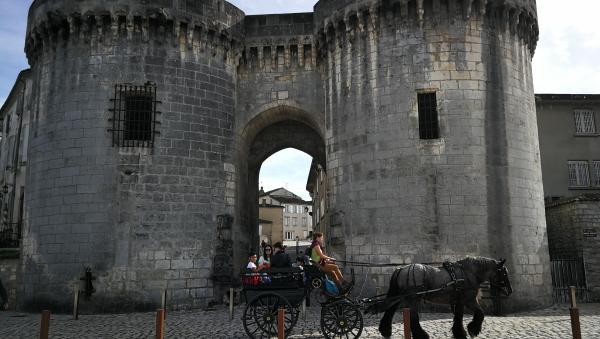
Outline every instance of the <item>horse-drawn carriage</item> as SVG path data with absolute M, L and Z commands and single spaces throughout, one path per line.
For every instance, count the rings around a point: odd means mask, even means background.
M 316 266 L 307 265 L 304 270 L 297 268 L 285 268 L 264 270 L 259 273 L 248 271 L 243 275 L 243 294 L 247 304 L 242 317 L 244 329 L 250 338 L 269 338 L 277 335 L 277 313 L 280 308 L 284 308 L 285 312 L 284 321 L 284 328 L 286 336 L 290 334 L 298 320 L 302 304 L 305 300 L 309 301 L 311 294 L 315 293 L 321 305 L 321 330 L 325 338 L 359 338 L 363 329 L 363 319 L 359 303 L 349 298 L 348 296 L 354 284 L 354 277 L 352 271 L 352 282 L 346 293 L 333 293 L 327 289 L 327 278 Z
M 492 287 L 508 295 L 512 292 L 504 261 L 484 258 L 467 258 L 443 267 L 417 264 L 406 265 L 395 270 L 390 281 L 390 288 L 386 294 L 360 299 L 354 299 L 349 296 L 355 281 L 353 268 L 351 271 L 351 286 L 343 293 L 333 293 L 327 289 L 327 278 L 319 270 L 317 266 L 306 266 L 304 271 L 298 268 L 274 269 L 266 270 L 259 273 L 248 271 L 243 274 L 243 293 L 247 304 L 242 319 L 245 331 L 250 338 L 269 338 L 277 335 L 277 314 L 280 307 L 285 309 L 284 327 L 286 336 L 291 333 L 298 320 L 302 302 L 309 299 L 312 292 L 316 291 L 321 308 L 320 328 L 324 338 L 358 338 L 362 333 L 364 324 L 362 312 L 385 313 L 379 325 L 379 331 L 385 337 L 391 337 L 392 319 L 398 307 L 408 307 L 411 311 L 411 329 L 414 339 L 429 338 L 419 323 L 419 304 L 422 300 L 454 306 L 454 323 L 452 331 L 455 338 L 466 339 L 467 335 L 462 323 L 464 307 L 470 308 L 474 313 L 473 321 L 468 325 L 468 333 L 472 338 L 480 333 L 484 315 L 476 297 L 483 282 L 489 282 Z

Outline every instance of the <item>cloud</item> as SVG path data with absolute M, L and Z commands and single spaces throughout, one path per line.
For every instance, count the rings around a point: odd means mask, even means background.
M 289 148 L 276 153 L 263 162 L 260 173 L 259 184 L 264 187 L 265 191 L 278 188 L 283 187 L 309 201 L 310 197 L 306 189 L 306 184 L 312 160 L 311 156 L 298 150 Z
M 27 13 L 28 8 L 31 1 L 20 1 L 0 0 L 2 11 L 0 11 L 0 59 L 2 62 L 0 65 L 0 95 L 6 98 L 13 86 L 17 76 L 20 71 L 29 67 L 25 58 L 24 47 Z
M 314 5 L 317 1 L 315 0 L 232 0 L 228 1 L 244 11 L 247 15 L 264 14 L 286 13 L 301 12 L 312 12 Z
M 600 93 L 600 84 L 597 80 L 600 75 L 600 65 L 597 61 L 597 57 L 600 53 L 600 32 L 597 28 L 597 15 L 600 11 L 600 1 L 572 0 L 567 4 L 561 0 L 538 1 L 538 13 L 540 28 L 540 39 L 533 63 L 535 89 L 537 93 Z

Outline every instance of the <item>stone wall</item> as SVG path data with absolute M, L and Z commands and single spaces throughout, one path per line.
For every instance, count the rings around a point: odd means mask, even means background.
M 600 301 L 600 246 L 600 194 L 589 194 L 556 202 L 548 205 L 546 209 L 546 216 L 548 227 L 548 240 L 551 259 L 562 259 L 583 258 L 587 283 L 590 297 L 595 302 Z
M 19 264 L 20 262 L 17 251 L 9 250 L 0 250 L 0 278 L 8 295 L 9 309 L 13 310 L 16 309 L 18 299 L 17 298 L 19 287 L 19 278 L 21 277 Z

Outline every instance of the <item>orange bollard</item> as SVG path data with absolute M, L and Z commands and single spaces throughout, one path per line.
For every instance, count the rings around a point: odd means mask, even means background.
M 49 310 L 44 310 L 42 313 L 41 319 L 40 330 L 40 339 L 48 339 L 49 334 L 50 316 L 51 314 Z
M 278 309 L 277 320 L 278 339 L 285 339 L 285 329 L 284 322 L 285 314 L 285 310 L 284 308 L 280 308 Z
M 576 289 L 573 285 L 570 288 L 570 299 L 571 305 L 570 310 L 570 314 L 572 330 L 573 339 L 582 339 L 580 324 L 579 313 L 576 302 Z
M 162 309 L 158 309 L 156 315 L 156 339 L 164 339 L 164 310 Z
M 410 309 L 408 308 L 404 308 L 403 310 L 403 314 L 404 334 L 404 338 L 406 339 L 410 339 L 411 337 L 410 315 Z

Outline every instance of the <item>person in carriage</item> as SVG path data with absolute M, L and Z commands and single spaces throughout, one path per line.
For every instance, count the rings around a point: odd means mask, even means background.
M 342 273 L 338 266 L 335 263 L 335 258 L 326 255 L 323 250 L 324 238 L 323 233 L 319 232 L 315 232 L 313 235 L 313 241 L 310 247 L 310 255 L 311 259 L 314 263 L 318 264 L 320 270 L 329 275 L 333 279 L 341 293 L 345 293 L 349 287 L 351 285 L 345 281 Z
M 273 249 L 271 245 L 267 244 L 266 243 L 263 247 L 263 255 L 258 259 L 258 263 L 259 267 L 261 265 L 266 269 L 270 268 L 271 264 L 271 260 L 273 255 Z

